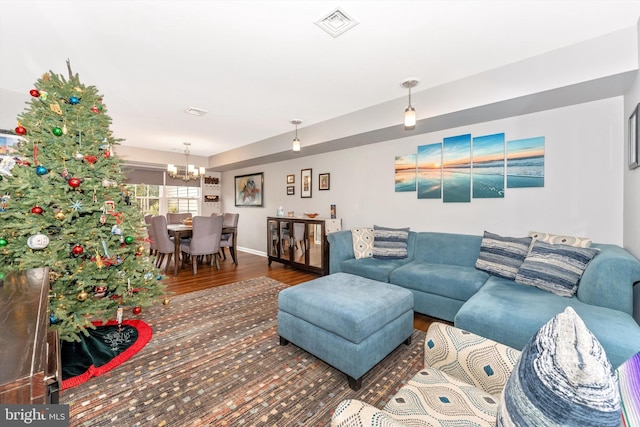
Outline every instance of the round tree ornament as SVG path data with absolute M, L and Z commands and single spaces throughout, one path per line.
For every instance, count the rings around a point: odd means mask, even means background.
M 82 246 L 80 245 L 74 245 L 72 249 L 72 253 L 77 256 L 81 255 L 82 254 L 84 250 Z
M 56 136 L 60 136 L 63 135 L 63 132 L 61 128 L 59 127 L 55 127 L 52 129 L 52 133 Z
M 39 215 L 43 213 L 43 209 L 42 208 L 38 206 L 34 206 L 31 210 L 32 213 L 35 214 Z
M 30 94 L 32 97 L 36 97 L 36 98 L 40 97 L 40 92 L 36 89 L 32 89 L 31 91 L 30 89 Z
M 139 306 L 135 306 L 137 307 L 134 307 L 132 311 L 134 315 L 139 315 L 142 311 L 141 307 Z
M 36 174 L 41 176 L 47 174 L 48 171 L 47 168 L 41 165 L 40 165 L 36 167 Z
M 16 134 L 21 135 L 26 135 L 27 131 L 22 125 L 20 125 L 15 128 L 15 130 Z
M 8 242 L 5 238 L 0 238 L 0 247 L 4 247 L 7 246 Z
M 49 237 L 43 234 L 36 234 L 29 237 L 27 241 L 27 246 L 34 250 L 39 250 L 43 249 L 47 247 L 50 241 Z
M 76 188 L 80 186 L 81 185 L 81 181 L 79 178 L 73 177 L 68 181 L 68 185 L 74 188 Z
M 69 99 L 69 103 L 73 105 L 76 105 L 80 102 L 79 98 L 75 96 L 71 96 Z

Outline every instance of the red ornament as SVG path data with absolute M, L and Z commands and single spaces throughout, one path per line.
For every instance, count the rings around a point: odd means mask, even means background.
M 86 155 L 84 156 L 84 160 L 85 160 L 91 164 L 94 164 L 97 160 L 97 156 L 95 155 Z
M 111 154 L 109 149 L 106 149 L 103 154 L 103 155 L 105 158 L 109 158 Z
M 41 207 L 37 206 L 36 206 L 31 209 L 31 213 L 39 215 L 43 213 L 43 209 Z
M 77 178 L 73 177 L 74 178 L 69 179 L 68 183 L 70 187 L 76 188 L 80 186 L 81 182 L 81 180 Z
M 137 307 L 134 307 L 132 311 L 134 315 L 137 315 L 141 313 L 142 311 L 141 307 L 139 306 L 135 306 Z
M 36 97 L 36 98 L 40 97 L 40 92 L 36 89 L 32 89 L 31 91 L 30 89 L 30 94 L 32 97 Z
M 100 109 L 96 106 L 92 106 L 94 107 L 90 107 L 92 108 L 90 109 L 93 113 L 98 114 L 100 113 Z
M 78 245 L 75 245 L 72 249 L 72 253 L 77 256 L 81 255 L 82 254 L 84 250 L 82 246 Z
M 21 125 L 15 128 L 15 130 L 16 134 L 21 135 L 26 135 L 27 133 L 27 129 L 22 126 Z

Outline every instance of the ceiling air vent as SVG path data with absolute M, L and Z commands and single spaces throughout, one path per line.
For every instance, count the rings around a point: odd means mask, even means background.
M 352 18 L 345 12 L 339 8 L 338 8 L 314 23 L 333 37 L 337 37 L 354 27 L 359 23 Z
M 185 113 L 196 116 L 200 116 L 199 117 L 206 115 L 208 111 L 206 110 L 194 107 L 188 107 L 185 111 Z

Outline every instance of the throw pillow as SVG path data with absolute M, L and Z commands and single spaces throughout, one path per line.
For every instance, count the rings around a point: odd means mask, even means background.
M 374 225 L 374 238 L 373 257 L 381 259 L 400 259 L 408 257 L 407 242 L 410 228 L 391 228 Z
M 372 228 L 353 228 L 351 231 L 352 235 L 353 247 L 354 255 L 356 259 L 365 258 L 369 258 L 373 256 L 374 232 Z
M 571 297 L 576 293 L 579 281 L 588 264 L 598 253 L 598 249 L 592 248 L 582 248 L 563 245 L 554 245 L 535 240 L 533 244 L 531 251 L 522 264 L 515 277 L 515 281 L 522 284 L 534 286 L 561 296 Z
M 619 388 L 621 396 L 622 416 L 624 421 L 623 426 L 640 426 L 640 352 L 617 368 L 616 372 L 619 382 Z
M 498 407 L 497 426 L 532 426 L 619 427 L 621 420 L 620 396 L 617 381 L 612 368 L 601 345 L 572 308 L 568 307 L 553 318 L 538 331 L 525 346 L 502 394 Z
M 528 235 L 535 240 L 543 241 L 543 242 L 551 244 L 563 244 L 576 247 L 580 247 L 587 248 L 591 246 L 591 239 L 583 237 L 568 236 L 556 235 L 548 233 L 543 233 L 534 231 L 530 231 Z
M 475 267 L 478 269 L 500 277 L 513 280 L 526 257 L 532 240 L 530 237 L 520 238 L 505 237 L 485 231 L 482 239 L 480 251 Z

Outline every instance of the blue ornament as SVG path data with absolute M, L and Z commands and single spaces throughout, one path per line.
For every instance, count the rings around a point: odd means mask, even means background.
M 48 171 L 47 168 L 41 165 L 40 165 L 36 167 L 36 173 L 41 176 L 47 174 Z
M 158 275 L 157 278 L 158 281 L 162 280 L 162 275 Z
M 75 96 L 73 96 L 69 98 L 69 100 L 70 104 L 75 105 L 79 103 L 81 101 Z
M 50 314 L 50 324 L 52 324 L 52 325 L 57 323 L 57 321 L 56 317 L 52 314 Z

